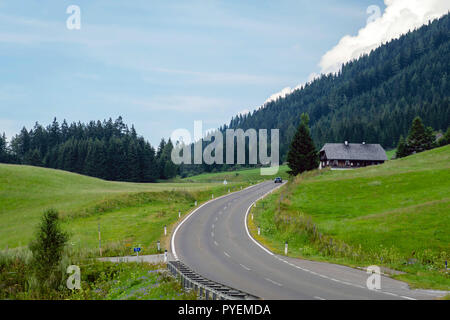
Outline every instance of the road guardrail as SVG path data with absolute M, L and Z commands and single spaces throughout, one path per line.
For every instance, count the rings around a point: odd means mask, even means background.
M 260 298 L 236 289 L 224 285 L 207 279 L 197 274 L 180 261 L 169 261 L 167 265 L 171 274 L 181 281 L 181 284 L 184 289 L 194 290 L 201 299 L 210 300 L 260 300 Z

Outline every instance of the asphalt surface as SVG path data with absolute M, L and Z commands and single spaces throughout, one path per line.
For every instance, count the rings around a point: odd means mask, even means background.
M 206 278 L 249 293 L 264 299 L 316 299 L 320 300 L 337 299 L 380 299 L 384 300 L 397 299 L 432 299 L 446 294 L 443 292 L 427 290 L 410 290 L 406 283 L 381 276 L 381 290 L 371 290 L 367 288 L 366 281 L 369 276 L 365 271 L 333 264 L 296 259 L 273 254 L 252 239 L 246 228 L 245 221 L 246 212 L 253 202 L 280 185 L 272 182 L 265 182 L 211 201 L 201 206 L 184 220 L 175 231 L 172 240 L 172 254 L 193 270 Z

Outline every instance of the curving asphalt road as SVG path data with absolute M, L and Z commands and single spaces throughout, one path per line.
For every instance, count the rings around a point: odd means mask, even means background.
M 252 239 L 248 233 L 245 223 L 246 213 L 252 203 L 279 185 L 269 182 L 265 182 L 210 201 L 201 206 L 185 219 L 174 232 L 172 239 L 172 254 L 193 270 L 206 278 L 249 293 L 265 299 L 317 299 L 321 300 L 336 299 L 433 299 L 446 293 L 428 290 L 410 290 L 406 283 L 382 276 L 381 283 L 381 290 L 370 290 L 365 286 L 368 274 L 364 271 L 338 265 L 290 258 L 273 254 Z

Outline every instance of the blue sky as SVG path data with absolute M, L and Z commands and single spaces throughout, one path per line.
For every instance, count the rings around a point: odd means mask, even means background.
M 311 73 L 320 71 L 319 63 L 323 55 L 332 48 L 346 35 L 354 35 L 366 25 L 368 5 L 378 5 L 383 11 L 384 7 L 382 0 L 318 1 L 288 0 L 268 1 L 264 0 L 242 1 L 60 1 L 22 1 L 0 0 L 0 132 L 5 132 L 9 138 L 24 126 L 31 128 L 36 120 L 46 125 L 54 118 L 83 122 L 122 115 L 126 123 L 135 125 L 137 131 L 156 146 L 162 137 L 169 137 L 172 131 L 178 128 L 185 128 L 193 132 L 193 120 L 203 120 L 205 129 L 228 123 L 232 116 L 244 110 L 252 110 L 261 105 L 269 96 L 287 86 L 293 86 L 306 81 Z M 81 8 L 81 30 L 66 29 L 67 7 L 74 4 Z

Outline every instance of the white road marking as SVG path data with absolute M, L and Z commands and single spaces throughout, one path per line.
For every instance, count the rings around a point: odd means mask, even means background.
M 214 237 L 214 232 L 211 232 L 211 236 Z
M 384 292 L 385 294 L 393 296 L 399 296 L 396 294 L 388 292 Z
M 230 258 L 230 255 L 228 253 L 224 251 L 224 254 L 228 257 Z
M 242 267 L 248 271 L 252 270 L 246 266 L 242 264 L 240 264 L 241 266 Z
M 247 219 L 248 221 L 248 215 L 251 208 L 254 204 L 255 203 L 261 199 L 266 195 L 270 193 L 284 185 L 285 184 L 281 184 L 281 185 L 273 189 L 269 192 L 266 193 L 262 196 L 256 200 L 252 203 L 251 203 L 246 212 L 245 217 L 245 226 L 246 232 L 248 236 L 253 242 L 267 253 L 270 255 L 274 256 L 274 254 L 269 250 L 263 246 L 252 237 L 249 231 L 248 226 Z
M 283 285 L 279 283 L 268 278 L 266 278 L 264 279 L 278 286 L 282 286 Z
M 198 207 L 196 208 L 183 219 L 178 225 L 175 229 L 172 234 L 171 243 L 171 250 L 175 260 L 179 260 L 176 252 L 175 242 L 175 238 L 178 231 L 183 224 L 196 212 L 201 208 L 207 204 L 213 201 L 216 201 L 222 198 L 230 196 L 234 194 L 234 191 L 233 193 L 229 193 L 221 196 L 217 198 L 209 200 Z M 252 185 L 243 189 L 246 190 L 253 188 L 257 185 Z
M 337 279 L 329 277 L 325 275 L 321 274 L 315 272 L 301 267 L 293 264 L 277 256 L 275 256 L 277 259 L 290 265 L 309 273 L 329 280 L 346 285 L 354 287 L 362 288 L 363 289 L 367 289 L 366 287 L 356 284 L 351 283 Z M 381 290 L 377 290 L 377 292 L 383 293 L 389 295 L 399 297 L 410 300 L 416 300 L 416 299 L 409 297 L 405 296 L 401 296 L 397 294 L 392 293 L 383 291 Z
M 214 242 L 214 243 L 217 247 L 219 244 L 215 241 Z
M 318 296 L 314 296 L 315 299 L 320 300 L 327 300 Z
M 215 217 L 215 221 L 218 221 L 218 217 Z
M 213 230 L 215 227 L 215 225 L 213 223 L 211 227 L 212 227 Z

